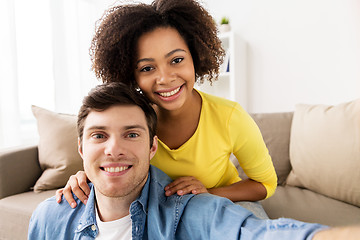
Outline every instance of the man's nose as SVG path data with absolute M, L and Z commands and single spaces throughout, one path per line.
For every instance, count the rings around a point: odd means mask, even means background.
M 125 152 L 125 150 L 124 145 L 123 145 L 121 140 L 117 138 L 112 138 L 107 141 L 105 149 L 105 154 L 108 156 L 115 157 L 119 157 L 119 156 L 124 154 Z

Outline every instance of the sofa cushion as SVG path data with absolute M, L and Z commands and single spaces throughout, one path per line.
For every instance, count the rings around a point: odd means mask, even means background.
M 324 195 L 356 205 L 360 206 L 360 134 L 360 99 L 354 101 L 341 104 L 335 106 L 321 105 L 311 105 L 301 104 L 297 105 L 294 114 L 291 131 L 290 146 L 290 160 L 292 169 L 287 180 L 287 184 L 306 188 Z
M 293 218 L 301 221 L 310 222 L 314 222 L 332 226 L 339 226 L 359 224 L 360 220 L 360 208 L 350 204 L 324 196 L 309 190 L 290 186 L 279 186 L 273 196 L 261 202 L 269 218 L 273 219 L 282 217 Z
M 27 239 L 27 235 L 29 223 L 32 213 L 35 209 L 39 203 L 46 199 L 55 195 L 55 189 L 50 191 L 46 191 L 39 193 L 35 193 L 31 191 L 19 194 L 4 198 L 0 200 L 0 239 Z
M 32 106 L 33 113 L 37 121 L 39 136 L 38 153 L 39 151 L 39 160 L 40 166 L 43 171 L 42 174 L 35 184 L 34 189 L 35 192 L 62 187 L 65 185 L 70 176 L 78 171 L 83 169 L 82 160 L 77 150 L 77 136 L 76 125 L 77 117 L 74 115 L 62 114 L 53 112 L 36 106 Z

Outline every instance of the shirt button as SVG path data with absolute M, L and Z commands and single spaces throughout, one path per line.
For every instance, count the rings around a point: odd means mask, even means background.
M 91 226 L 92 231 L 95 231 L 96 230 L 96 226 L 94 225 Z

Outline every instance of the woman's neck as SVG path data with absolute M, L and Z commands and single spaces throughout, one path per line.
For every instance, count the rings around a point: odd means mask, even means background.
M 170 111 L 165 109 L 161 109 L 157 107 L 155 107 L 158 117 L 158 129 L 157 134 L 160 140 L 166 144 L 169 148 L 174 149 L 178 148 L 191 138 L 191 137 L 195 132 L 199 123 L 202 103 L 202 100 L 200 95 L 197 91 L 193 90 L 193 94 L 180 109 Z

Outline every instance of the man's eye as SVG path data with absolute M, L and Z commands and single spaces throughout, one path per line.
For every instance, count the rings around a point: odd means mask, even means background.
M 143 72 L 147 72 L 152 70 L 153 68 L 149 66 L 148 66 L 141 68 L 141 70 L 139 71 Z
M 93 134 L 92 137 L 96 139 L 102 139 L 106 137 L 102 134 Z
M 128 136 L 130 138 L 135 138 L 139 136 L 139 134 L 135 133 L 129 133 Z
M 181 57 L 173 59 L 172 63 L 176 63 L 175 64 L 182 62 L 184 58 L 179 58 Z

